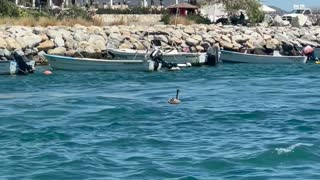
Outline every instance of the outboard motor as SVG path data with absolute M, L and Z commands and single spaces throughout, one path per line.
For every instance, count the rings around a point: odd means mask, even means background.
M 160 49 L 155 49 L 155 51 L 154 49 L 150 55 L 151 60 L 155 62 L 154 68 L 155 72 L 159 67 L 162 62 L 163 64 L 162 53 Z
M 219 47 L 217 46 L 213 46 L 215 47 L 209 47 L 207 51 L 207 58 L 206 65 L 210 66 L 214 66 L 218 64 L 219 58 Z
M 18 66 L 18 74 L 24 74 L 24 75 L 29 73 L 33 73 L 34 71 L 32 67 L 33 66 L 31 66 L 26 63 L 28 60 L 28 58 L 24 55 L 20 55 L 16 52 L 15 51 L 13 55 L 16 62 Z

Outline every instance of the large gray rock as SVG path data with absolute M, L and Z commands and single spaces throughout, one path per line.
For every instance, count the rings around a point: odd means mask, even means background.
M 273 19 L 273 24 L 276 26 L 286 26 L 290 25 L 290 22 L 288 21 L 282 20 L 282 18 L 278 15 L 274 17 L 276 18 Z
M 187 38 L 186 40 L 186 44 L 190 46 L 196 46 L 200 44 L 200 41 L 192 38 Z
M 21 49 L 21 45 L 13 38 L 11 37 L 6 38 L 5 40 L 7 44 L 7 49 L 11 50 L 20 49 Z
M 60 33 L 58 30 L 49 29 L 48 31 L 47 29 L 47 33 L 46 33 L 49 38 L 54 39 L 57 37 L 62 37 L 61 31 Z
M 100 35 L 92 34 L 94 35 L 90 35 L 88 40 L 89 44 L 94 43 L 98 41 L 105 41 L 105 39 Z
M 304 39 L 297 39 L 298 43 L 299 42 L 304 46 L 310 45 L 314 47 L 320 47 L 320 44 L 316 42 L 309 41 Z
M 81 31 L 79 31 L 75 32 L 75 34 L 73 36 L 74 39 L 79 42 L 83 41 L 87 38 L 87 34 L 85 34 L 85 33 Z
M 29 47 L 30 48 L 34 47 L 39 44 L 42 40 L 42 37 L 39 35 L 33 35 L 31 36 L 26 36 L 22 37 L 22 38 L 25 43 L 25 47 Z
M 292 19 L 291 25 L 294 27 L 302 27 L 307 23 L 308 17 L 304 15 L 300 14 L 295 17 L 293 18 Z
M 47 41 L 40 43 L 37 47 L 38 50 L 41 51 L 47 51 L 54 48 L 54 44 L 51 40 L 47 40 Z
M 169 42 L 168 38 L 164 35 L 155 35 L 155 39 L 158 40 L 162 41 L 160 42 L 168 43 Z
M 54 40 L 55 46 L 58 47 L 64 47 L 65 45 L 65 43 L 63 39 L 61 38 L 63 37 L 56 37 Z
M 278 49 L 279 45 L 280 47 L 280 42 L 276 39 L 271 39 L 267 41 L 266 44 L 266 48 L 275 50 Z
M 60 55 L 64 55 L 66 52 L 66 48 L 62 47 L 56 47 L 58 48 L 48 50 L 48 54 Z
M 5 49 L 7 47 L 7 43 L 1 36 L 0 38 L 0 48 Z
M 184 28 L 184 32 L 190 35 L 194 34 L 195 32 L 194 28 L 188 26 Z

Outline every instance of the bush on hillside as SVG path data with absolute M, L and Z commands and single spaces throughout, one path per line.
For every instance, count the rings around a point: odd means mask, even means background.
M 58 19 L 74 18 L 73 19 L 79 18 L 87 20 L 91 20 L 92 18 L 89 14 L 87 10 L 74 6 L 66 10 L 61 10 L 58 12 L 50 12 L 55 14 L 51 14 Z
M 3 17 L 19 17 L 19 8 L 13 3 L 7 0 L 0 0 L 0 16 Z
M 187 20 L 188 19 L 195 22 L 195 23 L 200 24 L 211 24 L 211 21 L 207 18 L 200 15 L 192 14 L 191 14 L 187 16 Z

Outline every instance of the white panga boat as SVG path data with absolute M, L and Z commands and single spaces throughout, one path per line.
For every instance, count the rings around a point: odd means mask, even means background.
M 231 51 L 221 50 L 221 54 L 220 59 L 222 62 L 229 63 L 246 63 L 265 64 L 269 64 L 294 63 L 307 63 L 307 57 L 303 56 L 282 56 L 278 53 L 274 53 L 274 55 L 273 56 L 269 55 L 262 55 L 250 54 L 235 52 Z
M 176 50 L 172 50 L 168 52 L 162 50 L 162 57 L 163 61 L 179 64 L 183 64 L 190 63 L 193 65 L 202 65 L 206 63 L 206 53 L 195 53 L 179 52 Z M 151 51 L 147 52 L 147 51 L 136 50 L 128 49 L 108 49 L 109 54 L 113 56 L 113 59 L 126 59 L 130 60 L 141 59 L 148 59 L 150 56 Z
M 27 70 L 22 70 L 16 61 L 12 60 L 8 60 L 4 61 L 0 61 L 0 75 L 6 75 L 21 74 L 25 74 L 32 73 Z M 25 63 L 28 65 L 32 68 L 32 72 L 35 68 L 35 61 L 32 60 Z
M 45 58 L 49 61 L 48 62 L 53 69 L 67 70 L 78 71 L 110 71 L 125 70 L 148 71 L 156 71 L 160 69 L 162 64 L 155 61 L 149 60 L 109 60 L 99 59 L 83 58 L 63 56 L 58 55 L 54 55 L 44 54 Z

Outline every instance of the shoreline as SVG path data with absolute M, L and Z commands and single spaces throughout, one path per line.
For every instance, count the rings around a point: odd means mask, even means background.
M 228 50 L 239 51 L 245 46 L 253 50 L 259 49 L 266 50 L 278 50 L 285 55 L 295 55 L 295 47 L 301 48 L 307 45 L 316 47 L 320 47 L 320 28 L 316 26 L 298 28 L 294 27 L 264 27 L 260 26 L 252 27 L 210 24 L 212 25 L 197 24 L 188 26 L 180 25 L 130 26 L 88 26 L 76 25 L 72 27 L 55 26 L 41 27 L 12 26 L 4 25 L 0 25 L 0 58 L 4 60 L 9 58 L 12 51 L 21 48 L 27 57 L 35 59 L 39 63 L 44 63 L 43 59 L 39 57 L 44 53 L 60 55 L 76 56 L 79 51 L 87 57 L 97 58 L 102 57 L 102 53 L 111 45 L 115 48 L 145 50 L 149 47 L 151 39 L 159 39 L 162 43 L 162 47 L 167 48 L 175 47 L 180 50 L 187 47 L 193 52 L 205 52 L 209 46 L 215 44 Z

